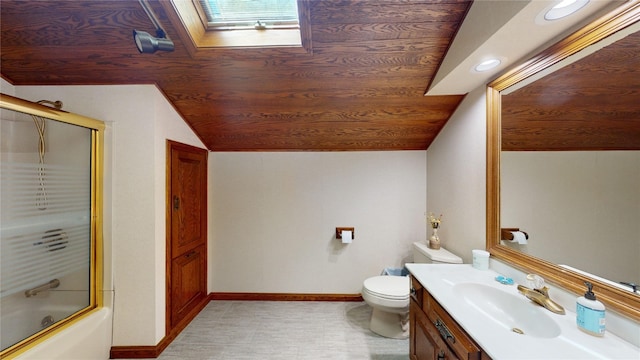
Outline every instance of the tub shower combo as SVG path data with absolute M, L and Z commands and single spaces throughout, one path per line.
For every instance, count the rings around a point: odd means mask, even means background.
M 2 93 L 0 116 L 0 332 L 0 356 L 23 351 L 58 330 L 67 326 L 76 318 L 86 315 L 99 307 L 102 303 L 98 291 L 101 278 L 101 205 L 102 133 L 104 126 L 102 122 L 61 111 L 62 102 L 40 101 L 34 104 Z

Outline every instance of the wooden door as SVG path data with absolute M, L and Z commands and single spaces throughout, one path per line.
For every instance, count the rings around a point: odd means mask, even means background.
M 206 305 L 207 291 L 207 151 L 193 146 L 168 141 L 167 154 L 167 241 L 167 333 L 181 330 Z

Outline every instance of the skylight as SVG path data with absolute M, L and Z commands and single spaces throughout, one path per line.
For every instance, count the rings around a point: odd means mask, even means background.
M 202 8 L 207 18 L 208 26 L 208 30 L 231 30 L 254 29 L 260 30 L 284 28 L 297 28 L 299 23 L 298 20 L 298 12 L 296 0 L 199 0 Z
M 187 32 L 187 36 L 191 41 L 186 43 L 188 50 L 193 57 L 200 50 L 222 48 L 287 48 L 287 51 L 301 51 L 305 53 L 311 53 L 311 30 L 309 16 L 308 2 L 300 0 L 170 0 L 160 2 L 171 11 L 176 10 L 183 29 Z M 171 7 L 163 4 L 169 2 Z

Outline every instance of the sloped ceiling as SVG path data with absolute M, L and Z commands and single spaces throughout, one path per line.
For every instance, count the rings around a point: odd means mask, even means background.
M 153 10 L 175 45 L 175 51 L 170 53 L 139 54 L 131 37 L 133 28 L 153 33 L 153 26 L 137 0 L 75 0 L 31 1 L 1 0 L 1 71 L 4 78 L 15 85 L 156 84 L 211 151 L 274 151 L 399 150 L 427 149 L 465 95 L 423 96 L 471 4 L 465 0 L 420 1 L 374 0 L 304 0 L 299 2 L 310 13 L 310 41 L 308 51 L 297 49 L 208 49 L 193 56 L 186 49 L 185 39 L 171 21 L 171 8 L 156 1 L 149 1 Z
M 194 52 L 192 43 L 169 0 L 147 0 L 175 45 L 172 53 L 139 54 L 132 39 L 132 29 L 154 32 L 154 27 L 138 0 L 59 0 L 37 1 L 1 0 L 0 70 L 3 78 L 16 85 L 155 84 L 211 151 L 321 151 L 426 150 L 467 93 L 528 58 L 624 1 L 591 1 L 580 12 L 560 21 L 542 23 L 539 17 L 559 0 L 538 0 L 505 3 L 501 0 L 373 0 L 298 0 L 299 6 L 308 17 L 303 26 L 308 30 L 304 48 L 205 49 Z M 502 66 L 488 73 L 473 73 L 470 68 L 488 56 L 497 56 L 503 60 Z M 548 121 L 550 134 L 557 124 Z

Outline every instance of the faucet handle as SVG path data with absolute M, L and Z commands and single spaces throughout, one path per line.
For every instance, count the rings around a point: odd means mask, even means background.
M 548 291 L 549 289 L 546 285 L 541 288 L 538 288 L 534 290 L 542 294 L 548 298 L 549 298 L 549 294 Z
M 528 274 L 526 277 L 526 282 L 527 286 L 533 289 L 540 289 L 544 287 L 545 283 L 544 279 L 540 276 L 536 274 Z

